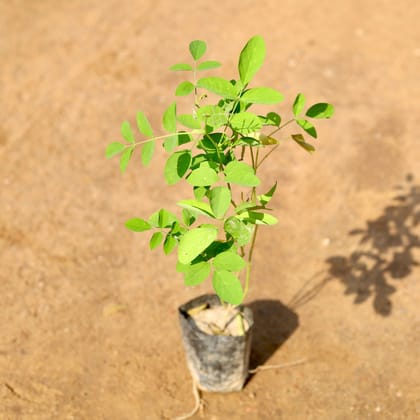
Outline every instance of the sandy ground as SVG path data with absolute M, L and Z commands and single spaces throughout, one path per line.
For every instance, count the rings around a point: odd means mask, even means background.
M 166 71 L 170 65 L 188 58 L 187 45 L 194 38 L 208 41 L 208 57 L 222 61 L 224 75 L 235 75 L 237 57 L 246 40 L 256 33 L 265 36 L 268 52 L 265 66 L 258 76 L 257 84 L 277 87 L 287 98 L 278 111 L 286 116 L 296 93 L 304 92 L 311 102 L 328 100 L 336 106 L 335 118 L 319 124 L 318 152 L 311 156 L 289 142 L 284 144 L 263 171 L 264 186 L 277 179 L 279 187 L 274 204 L 280 224 L 260 231 L 248 304 L 254 309 L 257 324 L 251 365 L 285 363 L 305 359 L 306 363 L 281 370 L 261 372 L 252 378 L 242 392 L 228 395 L 206 394 L 205 419 L 420 419 L 420 149 L 418 129 L 420 125 L 420 2 L 408 1 L 265 1 L 196 2 L 91 0 L 4 0 L 0 2 L 0 312 L 0 419 L 168 419 L 192 408 L 191 379 L 185 365 L 176 312 L 180 304 L 211 289 L 209 284 L 187 290 L 174 270 L 175 256 L 165 257 L 160 251 L 148 252 L 148 237 L 127 232 L 122 223 L 132 216 L 147 216 L 162 205 L 175 210 L 174 202 L 184 196 L 188 189 L 162 186 L 163 151 L 156 156 L 153 172 L 134 164 L 121 176 L 116 163 L 104 160 L 105 144 L 119 139 L 119 124 L 143 109 L 158 128 L 163 110 L 173 99 L 174 88 L 183 76 Z

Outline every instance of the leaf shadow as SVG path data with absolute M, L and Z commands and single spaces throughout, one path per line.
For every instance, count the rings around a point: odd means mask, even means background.
M 389 316 L 392 311 L 391 295 L 397 291 L 397 282 L 412 274 L 413 268 L 420 265 L 414 254 L 416 249 L 420 249 L 420 236 L 416 232 L 420 226 L 420 185 L 414 185 L 412 175 L 406 175 L 406 186 L 396 186 L 398 194 L 393 198 L 393 202 L 384 208 L 382 212 L 376 219 L 367 221 L 365 228 L 350 230 L 349 235 L 360 235 L 359 247 L 348 256 L 339 255 L 330 257 L 326 261 L 329 265 L 329 274 L 345 285 L 345 295 L 354 295 L 354 304 L 362 304 L 372 297 L 374 310 L 382 316 Z
M 385 207 L 382 212 L 377 218 L 367 221 L 365 228 L 354 229 L 349 232 L 350 236 L 359 235 L 361 236 L 356 250 L 347 255 L 337 255 L 329 257 L 326 261 L 328 265 L 327 273 L 323 270 L 316 274 L 299 290 L 288 304 L 291 308 L 296 309 L 316 297 L 327 283 L 337 278 L 345 287 L 344 295 L 354 295 L 354 304 L 361 304 L 372 298 L 374 311 L 385 317 L 392 314 L 392 306 L 391 295 L 397 291 L 397 283 L 410 275 L 415 267 L 420 266 L 420 262 L 416 261 L 415 254 L 416 250 L 420 250 L 420 185 L 413 184 L 413 176 L 409 173 L 406 177 L 406 184 L 395 187 L 398 193 L 393 199 L 391 204 Z M 321 280 L 315 280 L 321 276 Z

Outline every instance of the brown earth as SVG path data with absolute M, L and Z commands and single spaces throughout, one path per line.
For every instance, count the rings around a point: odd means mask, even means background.
M 168 66 L 188 58 L 187 44 L 194 38 L 208 41 L 208 58 L 221 60 L 223 75 L 236 75 L 236 59 L 245 41 L 257 32 L 266 38 L 268 57 L 255 82 L 280 89 L 287 99 L 278 110 L 286 116 L 296 93 L 304 92 L 311 102 L 329 100 L 337 107 L 333 120 L 318 123 L 317 154 L 310 155 L 287 141 L 263 171 L 264 186 L 278 180 L 279 189 L 274 204 L 280 224 L 260 231 L 249 301 L 255 312 L 257 327 L 251 365 L 285 363 L 305 359 L 306 363 L 285 369 L 257 373 L 242 392 L 228 395 L 206 394 L 205 419 L 414 419 L 420 417 L 420 149 L 418 129 L 420 125 L 420 3 L 416 1 L 266 1 L 188 2 L 154 1 L 12 0 L 0 2 L 0 233 L 0 419 L 168 419 L 192 408 L 191 379 L 185 365 L 176 312 L 179 304 L 211 289 L 209 282 L 197 288 L 184 288 L 181 276 L 174 273 L 175 256 L 165 257 L 160 251 L 148 252 L 148 237 L 127 232 L 122 223 L 131 216 L 147 216 L 162 206 L 175 210 L 174 202 L 187 194 L 187 187 L 163 187 L 162 167 L 165 155 L 159 151 L 152 171 L 133 163 L 126 174 L 120 176 L 116 161 L 106 162 L 103 151 L 107 143 L 118 140 L 120 123 L 143 109 L 158 128 L 163 110 L 173 99 L 174 88 L 184 75 L 167 72 Z

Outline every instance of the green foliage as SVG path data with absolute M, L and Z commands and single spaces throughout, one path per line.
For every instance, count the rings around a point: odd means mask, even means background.
M 217 235 L 217 228 L 211 226 L 206 225 L 206 227 L 200 227 L 192 229 L 186 232 L 182 237 L 179 244 L 178 257 L 179 262 L 183 264 L 188 264 L 198 256 L 216 239 Z
M 192 161 L 191 152 L 190 150 L 181 150 L 173 153 L 168 159 L 165 166 L 164 174 L 166 181 L 168 185 L 173 185 L 177 183 L 186 173 L 190 167 Z
M 237 276 L 231 272 L 226 270 L 215 271 L 213 278 L 213 286 L 215 291 L 222 301 L 229 303 L 233 305 L 238 305 L 242 302 L 243 298 L 243 292 L 241 283 Z
M 245 91 L 241 97 L 241 101 L 242 100 L 249 103 L 258 104 L 276 104 L 280 102 L 284 99 L 283 95 L 275 89 L 263 87 L 259 88 L 253 88 Z
M 137 232 L 142 232 L 150 229 L 152 227 L 151 226 L 148 222 L 143 219 L 139 218 L 132 218 L 127 221 L 125 225 L 130 230 Z
M 208 77 L 199 79 L 197 83 L 197 87 L 205 89 L 222 97 L 228 99 L 236 99 L 237 93 L 235 87 L 229 81 L 224 79 L 220 77 Z
M 221 65 L 222 64 L 216 61 L 206 61 L 201 63 L 197 66 L 197 70 L 201 71 L 206 70 L 214 69 L 220 67 Z
M 325 103 L 319 103 L 312 106 L 307 110 L 306 115 L 307 116 L 313 118 L 331 118 L 334 112 L 334 108 L 331 104 Z
M 249 40 L 243 49 L 240 55 L 238 67 L 241 81 L 244 86 L 248 84 L 254 76 L 258 70 L 262 67 L 265 57 L 266 52 L 264 39 L 260 36 L 255 36 Z
M 129 121 L 124 121 L 121 126 L 122 141 L 111 142 L 106 148 L 105 155 L 108 159 L 118 156 L 122 173 L 127 169 L 136 149 L 140 149 L 141 165 L 146 168 L 153 159 L 157 142 L 169 154 L 164 165 L 164 179 L 170 187 L 184 180 L 192 192 L 189 198 L 177 201 L 181 217 L 164 208 L 153 213 L 148 219 L 133 218 L 126 221 L 126 227 L 135 232 L 151 231 L 149 243 L 150 249 L 162 248 L 165 255 L 177 250 L 177 271 L 183 274 L 185 286 L 197 286 L 210 277 L 215 291 L 223 302 L 239 305 L 248 292 L 250 271 L 257 230 L 260 225 L 268 226 L 278 223 L 268 206 L 277 189 L 277 181 L 265 193 L 257 192 L 261 183 L 260 167 L 278 146 L 279 141 L 290 137 L 281 135 L 288 124 L 295 123 L 300 133 L 289 134 L 293 141 L 310 153 L 315 147 L 306 141 L 304 134 L 317 139 L 317 130 L 311 121 L 333 117 L 334 109 L 332 105 L 324 102 L 316 103 L 305 110 L 307 98 L 299 92 L 292 105 L 292 117 L 283 122 L 278 108 L 262 115 L 256 108 L 260 105 L 278 105 L 284 97 L 276 88 L 248 86 L 264 63 L 266 48 L 262 36 L 253 36 L 239 53 L 238 69 L 239 75 L 235 79 L 216 76 L 197 77 L 198 73 L 218 68 L 222 64 L 213 60 L 202 60 L 208 47 L 204 41 L 196 40 L 189 43 L 190 63 L 181 62 L 170 67 L 170 70 L 184 72 L 186 79 L 175 88 L 175 96 L 188 105 L 180 107 L 190 112 L 177 114 L 177 102 L 173 102 L 163 111 L 162 122 L 164 134 L 156 135 L 146 115 L 140 110 L 136 116 L 138 132 L 134 133 Z M 214 95 L 220 97 L 213 101 Z
M 190 42 L 189 49 L 191 54 L 194 60 L 198 60 L 203 56 L 206 51 L 206 43 L 203 41 L 197 40 Z
M 247 187 L 254 187 L 259 186 L 260 182 L 259 178 L 255 175 L 255 171 L 253 167 L 243 162 L 238 161 L 234 160 L 227 164 L 225 168 L 225 172 L 226 176 L 225 178 L 226 182 L 227 182 Z

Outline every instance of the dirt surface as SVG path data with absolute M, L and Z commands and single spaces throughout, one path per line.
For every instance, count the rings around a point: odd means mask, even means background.
M 317 154 L 310 155 L 287 141 L 266 166 L 262 175 L 265 187 L 278 180 L 278 193 L 274 203 L 280 224 L 260 231 L 249 301 L 257 319 L 251 365 L 287 363 L 305 358 L 305 363 L 285 369 L 260 372 L 252 378 L 242 392 L 228 395 L 206 394 L 205 419 L 420 419 L 420 135 L 420 58 L 419 1 L 360 1 L 265 1 L 196 2 L 96 0 L 0 1 L 0 282 L 0 419 L 167 419 L 188 411 L 193 405 L 190 377 L 184 360 L 176 307 L 193 297 L 211 290 L 210 284 L 186 289 L 179 274 L 174 274 L 175 256 L 166 257 L 159 251 L 149 252 L 147 235 L 128 233 L 122 223 L 132 216 L 147 216 L 162 206 L 175 210 L 174 201 L 184 197 L 187 187 L 162 187 L 163 152 L 157 154 L 153 171 L 142 170 L 137 160 L 124 176 L 119 174 L 117 162 L 104 160 L 105 145 L 120 138 L 119 124 L 144 109 L 156 128 L 183 75 L 167 72 L 169 65 L 188 59 L 187 44 L 194 38 L 208 41 L 208 58 L 221 60 L 223 74 L 235 76 L 237 57 L 246 40 L 258 32 L 266 38 L 268 57 L 255 82 L 279 88 L 287 99 L 277 110 L 287 116 L 296 93 L 304 92 L 311 102 L 329 100 L 337 107 L 334 120 L 318 123 Z

